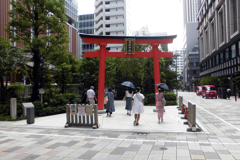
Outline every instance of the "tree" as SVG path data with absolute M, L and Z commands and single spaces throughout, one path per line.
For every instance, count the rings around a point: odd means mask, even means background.
M 219 86 L 218 77 L 214 76 L 213 77 L 207 76 L 209 77 L 203 77 L 200 82 L 201 85 L 214 85 L 217 89 Z
M 10 44 L 7 40 L 1 37 L 0 38 L 0 70 L 1 88 L 1 100 L 4 100 L 5 93 L 7 86 L 7 82 L 8 80 L 6 79 L 6 85 L 2 84 L 4 83 L 3 78 L 5 76 L 7 78 L 9 75 L 20 72 L 22 74 L 27 75 L 27 68 L 26 64 L 27 60 L 26 56 L 23 50 L 19 48 L 13 47 Z
M 228 88 L 229 84 L 228 86 L 228 78 L 227 77 L 223 77 L 223 79 L 222 77 L 219 83 L 220 88 L 221 87 Z
M 33 82 L 32 101 L 38 100 L 38 93 L 40 78 L 39 72 L 43 63 L 51 63 L 51 59 L 52 55 L 58 52 L 62 52 L 67 53 L 67 49 L 66 45 L 68 41 L 68 37 L 66 29 L 64 25 L 66 25 L 67 19 L 65 15 L 65 4 L 64 0 L 20 0 L 16 1 L 9 1 L 12 6 L 12 10 L 9 11 L 10 20 L 6 29 L 9 33 L 9 37 L 12 42 L 23 43 L 26 49 L 31 55 L 34 63 L 33 70 Z
M 238 72 L 235 72 L 235 77 L 233 79 L 234 84 L 235 84 L 237 89 L 240 90 L 240 71 L 236 71 Z

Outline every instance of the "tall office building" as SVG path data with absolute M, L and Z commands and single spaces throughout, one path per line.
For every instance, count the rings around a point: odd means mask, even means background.
M 87 14 L 83 15 L 79 15 L 78 18 L 78 31 L 79 33 L 90 34 L 94 34 L 94 14 Z M 83 53 L 86 52 L 90 52 L 94 50 L 94 44 L 88 44 L 84 43 L 82 39 L 81 40 L 81 44 L 80 42 L 81 50 L 81 55 L 85 54 Z
M 97 35 L 121 36 L 127 36 L 131 35 L 130 16 L 129 12 L 130 6 L 130 0 L 95 0 L 95 9 L 94 14 L 95 14 L 94 18 L 95 26 L 95 30 L 94 34 Z M 118 52 L 122 50 L 122 45 L 120 44 L 111 44 L 106 47 L 107 49 L 108 50 Z
M 184 35 L 183 43 L 183 47 L 185 51 L 184 55 L 185 59 L 185 65 L 182 77 L 183 77 L 183 85 L 184 87 L 188 87 L 188 86 L 193 79 L 192 77 L 194 76 L 193 73 L 197 73 L 198 71 L 191 67 L 189 61 L 189 53 L 193 51 L 196 45 L 198 45 L 198 41 L 197 36 L 198 36 L 197 25 L 197 11 L 198 1 L 196 0 L 183 0 L 183 25 L 184 31 L 183 35 Z
M 173 64 L 175 64 L 175 65 L 174 67 L 170 67 L 171 70 L 173 71 L 177 71 L 177 74 L 181 75 L 182 72 L 184 68 L 184 57 L 185 59 L 184 55 L 184 51 L 186 50 L 182 49 L 174 49 L 169 52 L 173 52 L 173 55 L 176 55 L 176 58 L 173 59 Z
M 76 22 L 77 24 L 78 16 L 78 5 L 77 0 L 65 0 L 66 13 L 66 17 L 69 19 L 68 22 L 69 24 L 74 25 Z
M 229 81 L 229 87 L 231 87 L 232 92 L 230 93 L 235 94 L 236 88 L 233 83 L 233 79 L 235 76 L 235 72 L 240 70 L 240 19 L 239 21 L 240 13 L 240 0 L 223 0 L 219 1 L 199 0 L 198 3 L 199 7 L 198 16 L 198 34 L 200 49 L 200 62 L 201 70 L 200 77 L 213 76 L 217 76 L 220 81 L 222 77 L 226 77 Z
M 0 0 L 0 37 L 6 38 L 8 37 L 8 33 L 5 30 L 6 24 L 8 23 L 9 19 L 8 11 L 10 8 L 9 0 Z

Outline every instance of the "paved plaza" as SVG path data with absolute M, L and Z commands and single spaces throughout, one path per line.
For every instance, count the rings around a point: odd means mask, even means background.
M 35 118 L 35 123 L 30 125 L 26 124 L 26 120 L 13 122 L 0 122 L 0 160 L 4 159 L 15 160 L 23 159 L 26 160 L 30 159 L 71 160 L 91 159 L 128 160 L 139 160 L 143 159 L 164 160 L 183 160 L 212 159 L 233 160 L 240 159 L 240 99 L 236 102 L 232 96 L 230 100 L 220 99 L 204 99 L 191 92 L 180 92 L 178 94 L 182 96 L 186 104 L 189 100 L 197 105 L 197 124 L 202 128 L 203 132 L 186 132 L 187 126 L 182 124 L 185 120 L 180 119 L 183 115 L 178 114 L 176 106 L 165 106 L 164 122 L 160 124 L 157 123 L 157 113 L 153 112 L 154 106 L 145 106 L 145 113 L 141 114 L 140 126 L 133 126 L 133 116 L 127 116 L 124 107 L 124 101 L 115 101 L 116 111 L 112 117 L 106 117 L 106 114 L 99 114 L 100 129 L 77 127 L 64 128 L 66 121 L 66 114 Z

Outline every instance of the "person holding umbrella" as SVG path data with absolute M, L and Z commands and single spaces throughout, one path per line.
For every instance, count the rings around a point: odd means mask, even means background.
M 155 85 L 159 86 L 158 87 L 158 93 L 156 93 L 156 101 L 157 99 L 156 107 L 158 114 L 158 122 L 160 125 L 160 121 L 163 122 L 163 114 L 164 110 L 163 97 L 164 99 L 163 94 L 165 94 L 164 89 L 165 89 L 169 90 L 168 86 L 164 83 L 160 83 Z M 165 88 L 162 88 L 163 87 Z
M 136 88 L 135 87 L 131 82 L 127 81 L 124 82 L 120 84 L 128 88 L 126 92 L 125 91 L 125 95 L 124 99 L 126 100 L 126 105 L 125 109 L 127 110 L 127 115 L 131 116 L 132 104 L 132 98 L 133 94 L 132 89 Z
M 139 125 L 140 115 L 140 114 L 144 112 L 144 98 L 145 98 L 143 94 L 140 93 L 141 91 L 140 87 L 137 87 L 135 90 L 136 93 L 135 93 L 133 97 L 132 112 L 134 115 L 135 120 L 134 120 L 133 124 L 137 126 Z
M 132 88 L 128 87 L 129 88 L 125 91 L 126 105 L 125 110 L 127 110 L 127 115 L 131 116 L 132 105 L 132 101 L 133 93 Z

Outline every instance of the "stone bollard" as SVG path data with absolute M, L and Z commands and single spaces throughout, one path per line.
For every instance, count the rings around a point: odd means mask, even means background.
M 17 99 L 15 98 L 11 98 L 10 101 L 10 114 L 11 118 L 16 119 L 17 117 Z

